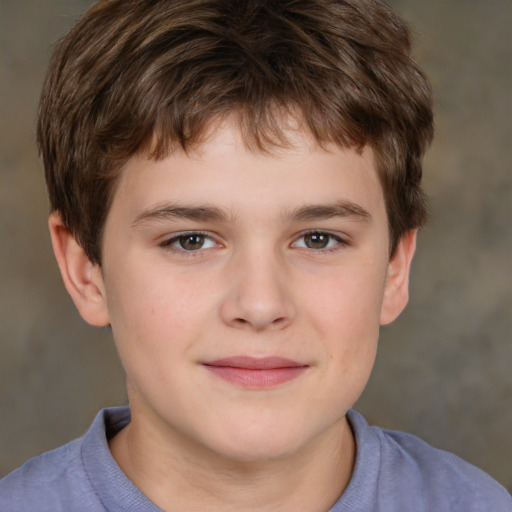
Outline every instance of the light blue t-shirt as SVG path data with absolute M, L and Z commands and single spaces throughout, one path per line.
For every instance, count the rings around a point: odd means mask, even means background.
M 349 410 L 348 418 L 356 437 L 357 449 L 355 469 L 348 487 L 329 512 L 512 512 L 512 499 L 509 493 L 488 475 L 454 455 L 434 448 L 411 435 L 369 426 L 361 415 Z M 130 422 L 130 413 L 127 407 L 101 410 L 85 436 L 57 449 L 34 458 L 0 481 L 0 512 L 162 512 L 124 474 L 114 460 L 108 448 L 107 440 Z

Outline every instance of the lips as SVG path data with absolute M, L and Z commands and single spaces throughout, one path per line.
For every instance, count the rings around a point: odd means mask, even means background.
M 203 363 L 203 367 L 219 378 L 245 388 L 258 389 L 273 387 L 296 378 L 309 368 L 309 365 L 297 362 L 289 359 L 278 357 L 274 357 L 256 358 L 244 356 L 237 356 L 235 357 L 224 358 Z

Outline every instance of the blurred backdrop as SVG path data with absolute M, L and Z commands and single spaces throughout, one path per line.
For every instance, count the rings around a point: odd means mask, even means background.
M 377 425 L 412 432 L 434 445 L 449 450 L 478 465 L 512 490 L 512 330 L 511 277 L 512 273 L 511 196 L 512 131 L 511 0 L 395 0 L 391 3 L 410 21 L 416 42 L 415 56 L 433 81 L 436 98 L 436 140 L 426 160 L 425 184 L 430 197 L 431 223 L 420 235 L 418 253 L 413 266 L 410 305 L 398 321 L 382 331 L 378 359 L 368 387 L 356 407 Z M 123 375 L 108 329 L 91 328 L 80 319 L 64 290 L 53 257 L 46 225 L 48 209 L 42 170 L 34 146 L 34 123 L 39 93 L 53 42 L 65 33 L 91 2 L 84 0 L 0 0 L 0 209 L 0 477 L 30 457 L 83 434 L 99 408 L 125 402 Z

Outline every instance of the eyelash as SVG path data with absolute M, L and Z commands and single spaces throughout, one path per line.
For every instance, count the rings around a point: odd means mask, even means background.
M 167 249 L 185 256 L 191 257 L 198 256 L 202 252 L 213 247 L 218 244 L 210 234 L 200 231 L 191 231 L 179 233 L 168 239 L 160 243 L 160 247 Z M 302 233 L 290 246 L 319 253 L 328 253 L 337 251 L 349 245 L 348 242 L 339 236 L 326 231 L 316 230 L 311 230 Z M 307 236 L 323 236 L 328 237 L 328 245 L 334 241 L 335 245 L 331 247 L 317 248 L 307 247 L 299 247 L 297 244 Z M 214 245 L 210 247 L 201 247 L 197 249 L 188 249 L 184 248 L 182 242 L 187 237 L 203 237 L 203 244 L 209 239 Z M 181 247 L 174 245 L 179 243 Z
M 336 245 L 329 247 L 320 248 L 302 247 L 297 247 L 299 248 L 308 250 L 319 253 L 329 253 L 334 252 L 340 250 L 349 245 L 347 241 L 339 236 L 327 231 L 317 230 L 312 230 L 301 233 L 300 235 L 292 245 L 293 246 L 302 240 L 308 236 L 323 236 L 328 237 L 328 245 L 334 241 Z
M 212 241 L 216 246 L 219 243 L 215 241 L 211 235 L 205 232 L 197 231 L 191 231 L 189 232 L 185 232 L 179 233 L 170 238 L 163 241 L 160 245 L 163 248 L 189 256 L 194 256 L 206 249 L 202 247 L 198 249 L 192 250 L 194 249 L 188 250 L 183 247 L 184 246 L 178 247 L 173 244 L 180 244 L 185 238 L 190 237 L 202 237 L 204 241 L 208 240 Z

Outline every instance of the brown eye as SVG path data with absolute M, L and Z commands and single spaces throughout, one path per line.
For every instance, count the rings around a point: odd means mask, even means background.
M 333 237 L 329 235 L 324 233 L 310 233 L 303 236 L 305 247 L 312 249 L 323 249 L 327 247 L 332 238 Z
M 204 247 L 206 237 L 204 235 L 196 234 L 190 234 L 186 235 L 178 236 L 178 242 L 180 247 L 185 250 L 190 251 L 199 250 Z
M 305 249 L 318 250 L 331 250 L 340 249 L 346 246 L 347 244 L 343 239 L 329 232 L 317 231 L 312 231 L 302 234 L 292 245 L 292 247 Z
M 214 248 L 218 245 L 215 239 L 214 239 L 206 233 L 198 232 L 184 232 L 161 242 L 160 247 L 167 248 L 174 250 L 176 252 L 187 253 L 198 252 Z

